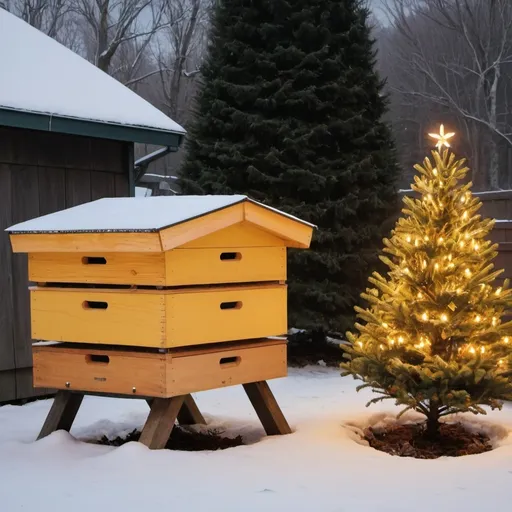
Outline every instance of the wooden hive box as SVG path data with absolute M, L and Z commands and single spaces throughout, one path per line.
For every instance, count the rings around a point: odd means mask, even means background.
M 28 253 L 29 280 L 38 284 L 30 289 L 32 338 L 38 340 L 159 348 L 164 349 L 283 335 L 287 329 L 286 248 L 309 248 L 313 225 L 240 195 L 228 196 L 166 196 L 147 198 L 112 198 L 99 200 L 15 225 L 8 229 L 14 252 Z
M 212 389 L 283 377 L 287 375 L 286 340 L 277 338 L 187 347 L 171 349 L 161 352 L 147 349 L 97 346 L 86 344 L 57 343 L 53 344 L 40 343 L 33 346 L 34 369 L 34 386 L 84 392 L 167 398 Z

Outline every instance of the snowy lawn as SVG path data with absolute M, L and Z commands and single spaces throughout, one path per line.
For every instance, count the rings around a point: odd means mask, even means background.
M 340 511 L 375 512 L 396 511 L 456 511 L 509 510 L 511 505 L 512 463 L 512 405 L 481 418 L 467 417 L 472 425 L 484 427 L 493 437 L 496 447 L 494 451 L 472 456 L 426 460 L 394 457 L 365 446 L 356 435 L 358 428 L 392 419 L 396 409 L 390 404 L 365 408 L 364 404 L 371 392 L 355 393 L 356 382 L 349 378 L 340 378 L 338 370 L 312 367 L 300 370 L 291 369 L 288 378 L 269 382 L 295 433 L 282 437 L 265 437 L 241 386 L 200 393 L 194 396 L 211 427 L 218 427 L 233 435 L 241 434 L 253 444 L 214 452 L 151 451 L 139 443 L 130 443 L 118 448 L 85 443 L 89 439 L 123 434 L 142 426 L 148 411 L 144 401 L 86 397 L 70 434 L 59 431 L 36 443 L 35 438 L 51 405 L 51 399 L 22 406 L 0 406 L 0 511 L 5 512 L 24 511 L 59 512 L 148 511 L 155 510 L 240 512 L 251 511 L 329 512 Z

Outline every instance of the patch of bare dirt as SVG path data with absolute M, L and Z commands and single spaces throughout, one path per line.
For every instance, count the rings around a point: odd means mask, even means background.
M 238 436 L 234 438 L 223 437 L 219 431 L 215 430 L 209 430 L 205 432 L 197 432 L 186 430 L 176 425 L 172 431 L 169 440 L 166 445 L 165 449 L 188 451 L 204 451 L 221 450 L 234 447 L 239 446 L 244 444 L 242 437 Z M 128 442 L 133 441 L 137 442 L 140 437 L 140 431 L 134 430 L 124 437 L 119 436 L 114 439 L 109 439 L 104 435 L 98 442 L 99 445 L 120 446 Z
M 364 437 L 373 448 L 397 456 L 424 459 L 433 459 L 444 456 L 453 457 L 483 453 L 492 450 L 492 446 L 489 437 L 482 433 L 468 431 L 461 423 L 441 423 L 439 436 L 434 439 L 430 439 L 425 436 L 425 424 L 393 425 L 380 428 L 367 427 Z

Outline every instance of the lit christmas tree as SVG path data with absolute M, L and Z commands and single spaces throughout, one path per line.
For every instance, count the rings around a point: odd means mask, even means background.
M 422 196 L 418 199 L 404 197 L 403 217 L 398 220 L 390 238 L 383 241 L 385 254 L 380 258 L 389 268 L 386 277 L 374 272 L 368 281 L 373 285 L 362 296 L 369 304 L 368 308 L 355 307 L 361 323 L 356 323 L 357 334 L 347 333 L 350 344 L 347 350 L 348 362 L 341 364 L 345 375 L 352 375 L 365 383 L 357 389 L 369 387 L 381 395 L 370 401 L 368 405 L 386 399 L 394 399 L 396 404 L 405 406 L 400 415 L 411 409 L 426 415 L 426 435 L 431 438 L 439 436 L 440 418 L 459 412 L 486 413 L 483 406 L 501 409 L 502 400 L 512 400 L 512 322 L 503 322 L 503 317 L 512 303 L 512 293 L 507 279 L 498 285 L 494 282 L 502 270 L 495 271 L 491 262 L 497 254 L 497 245 L 486 239 L 494 224 L 493 219 L 482 219 L 478 212 L 482 202 L 470 193 L 471 184 L 460 184 L 469 169 L 449 150 L 452 133 L 445 134 L 441 124 L 440 134 L 429 134 L 437 140 L 436 149 L 432 151 L 433 161 L 428 158 L 414 168 L 419 172 L 411 188 Z

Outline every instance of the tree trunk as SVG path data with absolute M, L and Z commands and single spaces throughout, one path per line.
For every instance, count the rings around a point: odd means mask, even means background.
M 432 439 L 437 439 L 440 433 L 439 410 L 439 405 L 430 403 L 429 413 L 427 417 L 427 426 L 425 434 L 427 438 Z
M 498 96 L 498 85 L 501 74 L 501 70 L 499 64 L 495 64 L 493 68 L 494 73 L 494 77 L 489 95 L 490 97 L 490 113 L 489 117 L 490 125 L 494 131 L 498 131 L 497 103 L 498 101 L 497 94 Z M 494 132 L 490 133 L 491 142 L 490 147 L 491 149 L 489 175 L 489 181 L 491 190 L 496 190 L 500 188 L 499 183 L 499 161 L 498 146 L 495 141 Z
M 101 4 L 99 16 L 97 38 L 97 49 L 96 64 L 98 68 L 107 73 L 110 65 L 110 58 L 107 58 L 106 54 L 108 46 L 108 22 L 109 4 L 109 0 L 106 0 Z
M 489 176 L 489 184 L 491 190 L 497 190 L 501 188 L 499 182 L 499 157 L 498 146 L 493 139 L 491 140 L 490 147 L 490 151 Z

